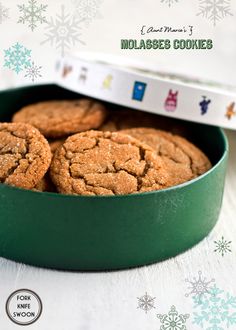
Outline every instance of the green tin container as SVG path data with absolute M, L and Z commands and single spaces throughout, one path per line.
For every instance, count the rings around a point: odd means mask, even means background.
M 37 266 L 67 270 L 105 270 L 120 269 L 139 266 L 156 262 L 172 257 L 190 248 L 202 240 L 212 229 L 217 221 L 221 206 L 224 186 L 228 149 L 227 139 L 220 128 L 175 120 L 173 124 L 178 130 L 178 126 L 185 126 L 185 132 L 191 140 L 204 150 L 213 163 L 213 168 L 198 178 L 178 186 L 159 191 L 122 196 L 105 196 L 91 197 L 62 195 L 53 193 L 44 193 L 24 190 L 0 184 L 0 256 L 10 259 Z M 0 92 L 0 121 L 8 121 L 14 112 L 24 105 L 42 100 L 68 98 L 77 98 L 78 94 L 73 93 L 53 85 L 27 87 Z

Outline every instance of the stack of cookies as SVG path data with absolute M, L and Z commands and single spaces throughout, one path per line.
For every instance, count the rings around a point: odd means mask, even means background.
M 191 143 L 181 136 L 172 134 L 163 130 L 157 129 L 156 116 L 132 110 L 109 110 L 101 103 L 91 99 L 82 99 L 66 101 L 50 101 L 29 105 L 18 111 L 12 118 L 12 123 L 0 123 L 0 182 L 26 189 L 56 192 L 65 194 L 82 195 L 121 195 L 158 190 L 177 185 L 190 180 L 202 174 L 211 168 L 211 163 L 205 154 Z

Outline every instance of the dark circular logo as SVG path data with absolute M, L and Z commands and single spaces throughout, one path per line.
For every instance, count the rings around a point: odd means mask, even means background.
M 31 290 L 25 289 L 21 289 L 13 292 L 8 298 L 6 304 L 6 312 L 11 321 L 19 325 L 30 325 L 38 320 L 42 313 L 42 302 L 40 298 L 36 293 Z

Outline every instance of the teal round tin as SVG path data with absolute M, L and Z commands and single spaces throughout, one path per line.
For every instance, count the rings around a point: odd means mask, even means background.
M 10 259 L 37 266 L 67 270 L 105 270 L 120 269 L 145 265 L 173 257 L 200 242 L 212 229 L 217 221 L 221 206 L 224 187 L 228 149 L 227 140 L 221 128 L 175 120 L 172 123 L 172 128 L 183 126 L 188 137 L 208 155 L 213 165 L 212 169 L 196 179 L 168 189 L 146 193 L 120 196 L 101 196 L 95 197 L 63 195 L 52 193 L 46 193 L 24 190 L 0 184 L 0 256 Z M 77 98 L 78 94 L 73 93 L 53 85 L 45 85 L 9 90 L 0 93 L 0 121 L 9 121 L 13 113 L 26 104 L 49 99 Z

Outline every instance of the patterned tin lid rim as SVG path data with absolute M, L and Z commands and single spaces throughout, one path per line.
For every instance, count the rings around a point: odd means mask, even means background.
M 209 80 L 195 76 L 186 75 L 178 72 L 177 70 L 171 72 L 166 70 L 156 70 L 153 63 L 151 65 L 135 59 L 128 60 L 124 57 L 100 53 L 83 52 L 79 53 L 72 53 L 70 57 L 78 58 L 82 60 L 95 62 L 95 63 L 112 67 L 116 67 L 129 72 L 138 73 L 142 74 L 146 76 L 154 77 L 171 82 L 175 81 L 181 83 L 190 85 L 194 87 L 199 87 L 209 89 L 213 89 L 217 92 L 229 92 L 236 93 L 236 86 L 229 85 Z
M 149 112 L 175 118 L 233 129 L 236 129 L 236 92 L 229 91 L 218 87 L 206 85 L 187 78 L 185 82 L 177 77 L 177 80 L 171 79 L 169 75 L 163 77 L 147 70 L 134 69 L 118 64 L 104 63 L 97 61 L 79 58 L 74 55 L 62 58 L 57 62 L 56 69 L 56 82 L 63 87 L 78 93 L 123 106 L 135 109 Z

